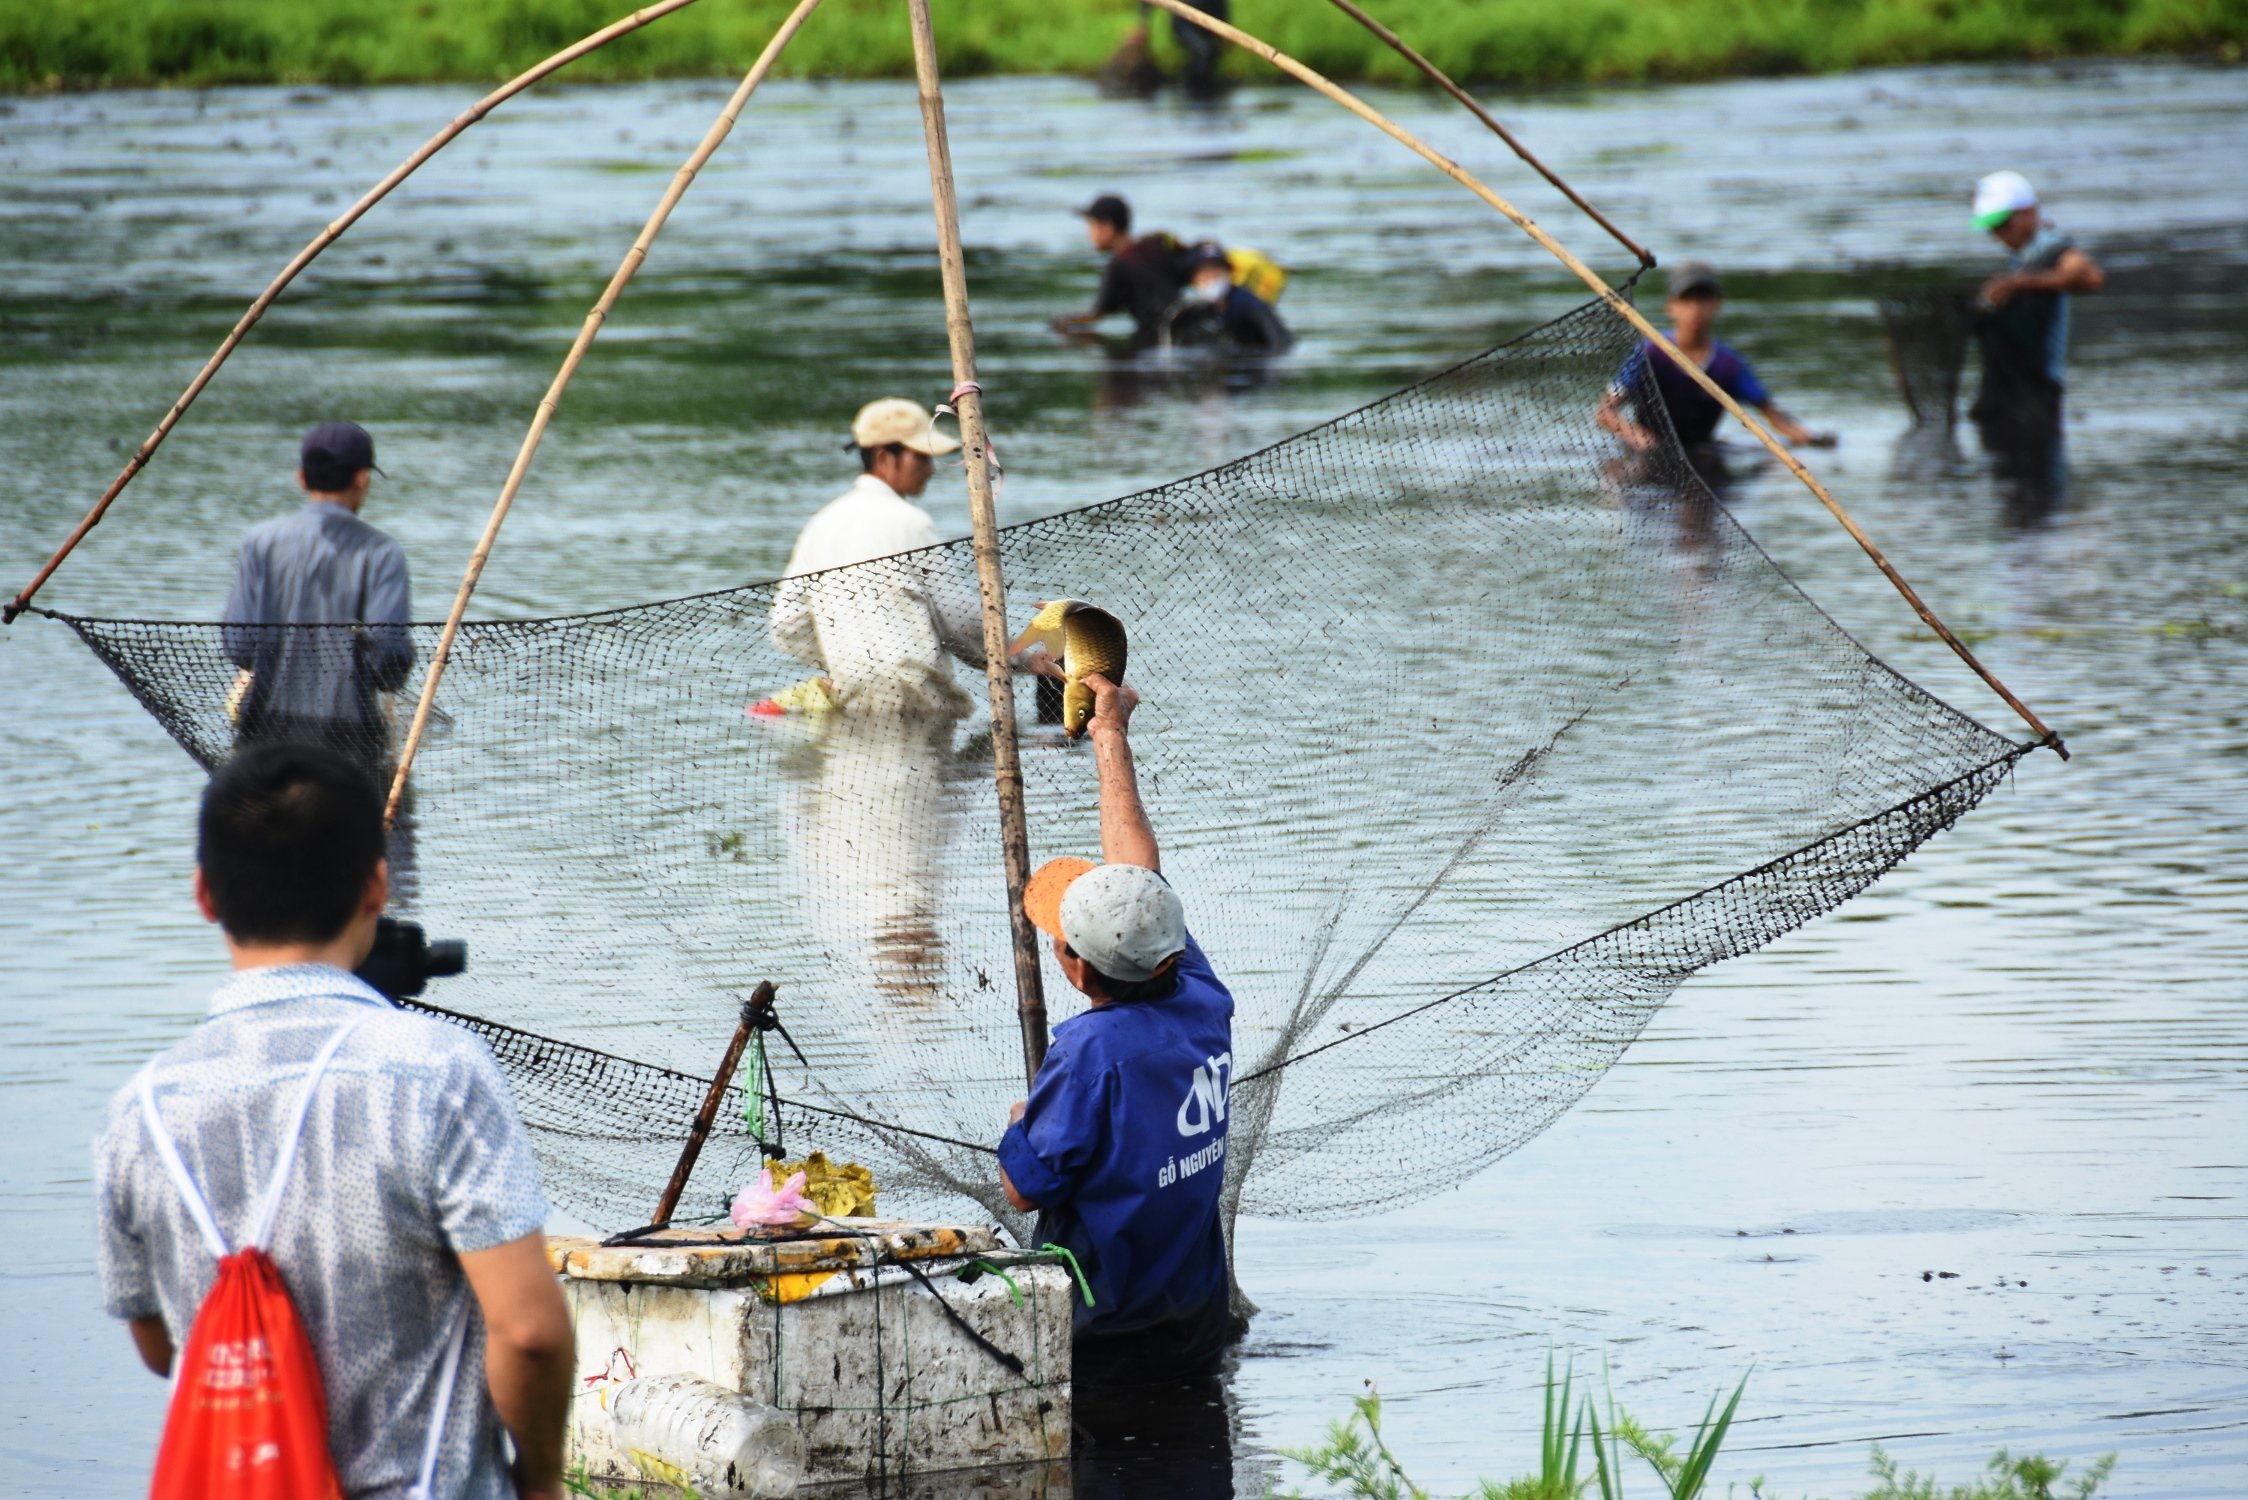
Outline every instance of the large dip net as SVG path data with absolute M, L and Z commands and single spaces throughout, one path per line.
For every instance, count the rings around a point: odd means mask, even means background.
M 1976 804 L 2030 748 L 1988 731 L 1878 661 L 1809 601 L 1693 476 L 1674 443 L 1628 458 L 1591 418 L 1632 344 L 1624 322 L 1593 304 L 1372 405 L 1211 472 L 1001 533 L 1014 624 L 1052 597 L 1090 598 L 1128 623 L 1142 785 L 1191 926 L 1236 996 L 1229 1186 L 1235 1207 L 1260 1215 L 1341 1215 L 1389 1199 L 1393 1186 L 1367 1162 L 1407 1160 L 1430 1186 L 1461 1179 L 1527 1142 L 1588 1090 L 1686 975 L 1769 942 L 1839 905 Z M 792 596 L 869 671 L 887 662 L 894 691 L 854 690 L 842 712 L 746 713 L 813 670 L 775 646 L 770 583 L 589 615 L 468 625 L 437 697 L 450 725 L 421 748 L 400 856 L 412 911 L 435 933 L 469 940 L 474 967 L 430 994 L 492 1040 L 539 1143 L 556 1203 L 606 1229 L 645 1221 L 744 996 L 770 978 L 803 1061 L 775 1043 L 763 1133 L 871 1166 L 886 1210 L 1005 1215 L 989 1150 L 1023 1084 L 988 729 L 977 671 L 938 670 L 929 603 L 973 588 L 967 542 L 821 574 Z M 338 627 L 227 641 L 219 625 L 65 618 L 194 758 L 212 765 L 306 674 L 353 675 L 382 644 Z M 1033 859 L 1099 851 L 1090 752 L 1026 727 L 1023 754 Z M 758 1158 L 738 1082 L 680 1214 L 715 1215 Z M 393 753 L 379 699 L 344 732 L 372 763 Z M 396 688 L 410 705 L 437 632 L 414 627 L 415 668 Z M 1046 987 L 1057 1021 L 1081 1004 L 1048 957 Z M 1023 722 L 1036 721 L 1034 683 L 1017 680 Z

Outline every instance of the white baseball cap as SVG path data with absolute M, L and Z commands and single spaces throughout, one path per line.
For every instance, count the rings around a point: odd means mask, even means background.
M 1024 911 L 1041 930 L 1061 938 L 1102 976 L 1125 984 L 1150 980 L 1187 945 L 1183 906 L 1175 890 L 1156 871 L 1130 864 L 1096 864 L 1074 857 L 1051 860 L 1034 875 L 1024 891 Z
M 961 447 L 960 441 L 935 431 L 932 413 L 914 402 L 900 398 L 884 398 L 869 403 L 859 410 L 852 425 L 853 442 L 861 449 L 873 449 L 896 443 L 929 456 L 948 455 Z
M 2016 211 L 2037 206 L 2038 199 L 2030 183 L 2018 172 L 2002 170 L 1986 175 L 1978 181 L 1974 194 L 1972 214 L 1974 226 L 1987 232 L 1995 229 Z

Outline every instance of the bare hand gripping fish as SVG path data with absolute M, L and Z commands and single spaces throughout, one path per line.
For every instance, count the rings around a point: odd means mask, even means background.
M 1099 673 L 1114 683 L 1122 683 L 1127 663 L 1127 639 L 1124 625 L 1109 612 L 1079 600 L 1061 599 L 1042 604 L 1024 632 L 1011 644 L 1010 655 L 1016 655 L 1033 646 L 1040 646 L 1060 664 L 1064 683 L 1062 727 L 1072 740 L 1082 733 L 1096 706 L 1093 690 L 1082 681 L 1088 674 Z

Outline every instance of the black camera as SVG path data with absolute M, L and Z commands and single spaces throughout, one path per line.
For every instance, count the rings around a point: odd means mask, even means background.
M 460 975 L 467 966 L 467 945 L 461 940 L 428 940 L 420 924 L 384 916 L 378 923 L 374 945 L 365 962 L 355 971 L 356 976 L 394 1001 L 422 994 L 430 979 Z

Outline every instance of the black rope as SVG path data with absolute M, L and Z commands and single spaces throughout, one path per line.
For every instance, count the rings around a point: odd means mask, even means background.
M 903 1268 L 928 1292 L 953 1326 L 996 1362 L 1020 1379 L 1025 1373 L 1024 1364 L 1019 1357 L 998 1347 L 966 1321 L 941 1294 L 926 1273 L 911 1261 L 899 1258 L 892 1252 L 887 1252 L 883 1259 L 877 1261 L 877 1267 L 885 1262 Z

